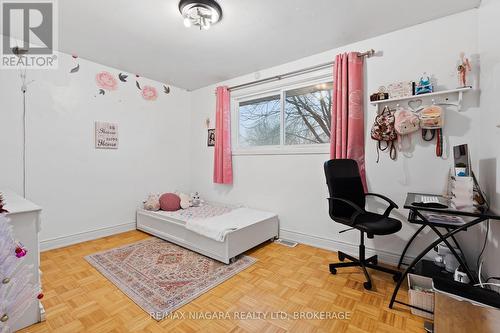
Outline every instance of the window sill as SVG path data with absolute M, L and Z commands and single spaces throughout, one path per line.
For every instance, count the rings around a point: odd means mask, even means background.
M 232 156 L 243 156 L 266 155 L 328 155 L 330 152 L 329 146 L 321 146 L 323 147 L 291 148 L 268 148 L 270 149 L 260 148 L 236 149 L 232 152 Z

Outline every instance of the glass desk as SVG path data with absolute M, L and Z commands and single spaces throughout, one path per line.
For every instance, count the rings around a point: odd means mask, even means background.
M 409 209 L 409 223 L 421 224 L 421 226 L 408 242 L 402 254 L 398 267 L 402 264 L 405 253 L 417 235 L 427 226 L 434 231 L 438 237 L 415 258 L 408 266 L 397 283 L 392 295 L 389 307 L 393 309 L 394 303 L 414 307 L 409 304 L 396 300 L 397 295 L 400 288 L 408 273 L 412 272 L 419 261 L 431 250 L 441 242 L 445 243 L 466 273 L 472 284 L 477 283 L 477 278 L 472 272 L 466 262 L 458 255 L 453 246 L 450 245 L 449 239 L 453 240 L 453 243 L 460 249 L 459 245 L 455 238 L 456 234 L 489 219 L 494 220 L 500 220 L 500 216 L 490 211 L 480 212 L 474 212 L 456 209 L 452 207 L 450 201 L 442 196 L 430 194 L 416 193 L 408 193 L 405 201 L 404 208 Z M 461 224 L 436 223 L 429 220 L 426 213 L 435 213 L 463 217 L 465 221 Z M 445 204 L 447 208 L 440 208 L 418 205 L 414 204 L 421 201 L 419 196 L 433 196 L 439 198 L 439 202 Z M 439 227 L 444 228 L 446 233 L 439 232 Z

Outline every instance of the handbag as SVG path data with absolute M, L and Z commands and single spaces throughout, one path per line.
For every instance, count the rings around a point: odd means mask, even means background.
M 387 105 L 375 118 L 375 120 L 371 130 L 371 138 L 377 142 L 377 164 L 379 160 L 379 151 L 384 151 L 389 149 L 389 155 L 391 159 L 396 160 L 396 150 L 393 142 L 397 140 L 397 133 L 395 129 L 395 117 Z M 385 147 L 382 147 L 382 142 L 385 142 Z
M 422 129 L 422 137 L 424 141 L 432 141 L 437 135 L 436 150 L 436 156 L 441 157 L 443 152 L 443 144 L 442 129 L 444 125 L 444 113 L 442 108 L 436 105 L 432 105 L 423 109 L 420 113 L 420 126 Z
M 403 150 L 403 146 L 404 138 L 408 138 L 408 145 L 411 146 L 411 138 L 410 134 L 415 132 L 420 129 L 420 120 L 418 116 L 414 113 L 409 110 L 401 108 L 395 114 L 395 129 L 398 135 L 398 146 L 399 150 Z
M 420 127 L 423 129 L 441 129 L 444 125 L 444 113 L 441 107 L 434 105 L 422 109 L 419 116 L 420 120 Z

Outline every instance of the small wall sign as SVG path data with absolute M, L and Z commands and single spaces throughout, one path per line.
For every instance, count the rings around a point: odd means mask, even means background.
M 95 121 L 95 149 L 118 149 L 118 141 L 119 143 L 118 134 L 118 124 L 114 123 Z

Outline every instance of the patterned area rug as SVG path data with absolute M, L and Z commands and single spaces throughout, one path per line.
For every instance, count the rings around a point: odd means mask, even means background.
M 176 245 L 157 238 L 152 238 L 146 240 L 94 254 L 84 258 L 144 310 L 158 320 L 162 319 L 168 314 L 196 298 L 256 262 L 254 258 L 247 256 L 242 256 L 232 264 L 227 265 Z

